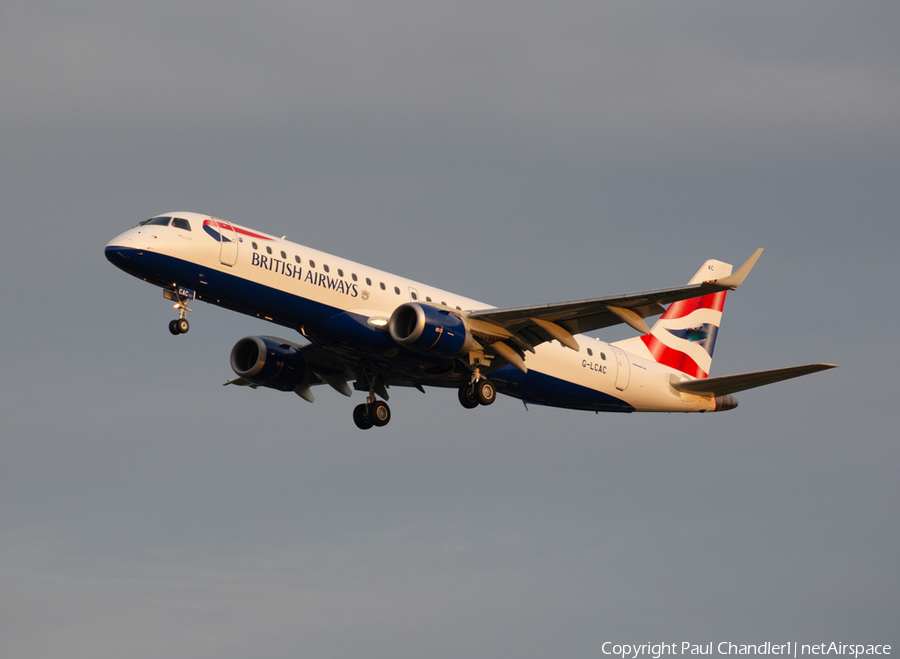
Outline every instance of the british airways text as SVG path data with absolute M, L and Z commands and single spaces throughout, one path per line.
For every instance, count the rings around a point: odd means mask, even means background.
M 358 284 L 347 282 L 338 278 L 333 278 L 325 274 L 308 270 L 303 275 L 303 270 L 299 265 L 253 252 L 252 257 L 252 265 L 271 271 L 279 273 L 287 277 L 339 292 L 352 297 L 358 297 Z

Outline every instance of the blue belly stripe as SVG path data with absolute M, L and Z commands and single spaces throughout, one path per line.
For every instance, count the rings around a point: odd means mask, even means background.
M 446 359 L 434 358 L 403 348 L 394 342 L 386 330 L 369 325 L 366 317 L 314 301 L 292 293 L 152 251 L 109 245 L 104 251 L 107 259 L 125 272 L 163 288 L 171 288 L 173 283 L 194 289 L 198 299 L 251 316 L 272 318 L 272 322 L 299 331 L 312 341 L 350 362 L 375 365 L 429 386 L 456 387 L 469 379 L 469 371 L 457 360 L 439 376 L 430 376 L 428 371 L 437 372 L 449 363 Z M 509 364 L 489 374 L 501 393 L 538 405 L 597 411 L 633 412 L 635 408 L 616 397 L 531 369 L 526 374 Z

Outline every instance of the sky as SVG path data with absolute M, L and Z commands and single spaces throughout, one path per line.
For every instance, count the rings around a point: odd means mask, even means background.
M 0 643 L 9 657 L 433 657 L 598 657 L 605 642 L 900 643 L 900 513 L 896 342 L 900 183 L 900 6 L 893 2 L 456 2 L 144 2 L 5 0 L 0 5 L 0 292 L 3 353 L 0 389 Z M 190 334 L 173 338 L 165 327 L 175 313 L 158 290 L 114 268 L 102 255 L 106 242 L 143 219 L 175 209 L 207 213 L 499 306 L 545 303 L 680 285 L 709 257 L 740 265 L 758 246 L 767 249 L 744 285 L 727 300 L 712 376 L 823 361 L 840 368 L 738 394 L 738 409 L 714 415 L 614 415 L 530 407 L 503 396 L 491 407 L 464 411 L 452 390 L 392 390 L 390 426 L 361 433 L 350 419 L 354 400 L 320 389 L 313 405 L 282 392 L 227 387 L 230 347 L 247 334 L 298 334 L 200 302 L 193 306 Z M 633 334 L 621 325 L 597 333 L 610 342 Z

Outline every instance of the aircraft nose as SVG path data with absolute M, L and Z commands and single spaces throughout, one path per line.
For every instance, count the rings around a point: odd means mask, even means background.
M 131 230 L 125 232 L 120 234 L 111 240 L 107 243 L 106 248 L 114 247 L 119 246 L 123 246 L 127 242 L 132 232 Z
M 123 252 L 125 248 L 122 247 L 111 242 L 104 247 L 104 253 L 107 259 L 112 263 L 117 266 L 127 260 Z
M 127 261 L 126 251 L 127 252 L 133 249 L 132 243 L 132 230 L 123 233 L 115 237 L 105 246 L 104 251 L 106 258 L 111 262 L 117 266 Z

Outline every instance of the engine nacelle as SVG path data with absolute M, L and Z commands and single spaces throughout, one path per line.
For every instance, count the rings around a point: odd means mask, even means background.
M 419 303 L 405 303 L 396 308 L 389 321 L 388 326 L 391 336 L 398 344 L 425 354 L 443 357 L 451 357 L 467 352 L 474 340 L 463 319 L 459 316 L 447 309 Z
M 238 341 L 232 349 L 230 360 L 232 369 L 240 377 L 257 385 L 284 391 L 292 391 L 306 380 L 307 372 L 307 364 L 301 353 L 287 342 L 270 337 L 258 336 L 249 336 Z

